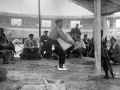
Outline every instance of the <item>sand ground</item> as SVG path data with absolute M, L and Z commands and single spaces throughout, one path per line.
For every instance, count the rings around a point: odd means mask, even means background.
M 0 90 L 24 90 L 22 88 L 26 85 L 32 85 L 36 86 L 44 84 L 43 83 L 43 79 L 58 80 L 64 80 L 66 89 L 69 90 L 120 90 L 120 80 L 118 79 L 108 79 L 110 80 L 99 78 L 94 78 L 95 69 L 94 66 L 94 59 L 86 57 L 82 59 L 76 58 L 74 58 L 66 59 L 66 66 L 67 66 L 69 70 L 67 71 L 58 71 L 57 68 L 58 60 L 41 59 L 39 60 L 21 60 L 18 58 L 14 58 L 16 59 L 16 63 L 14 64 L 9 64 L 5 65 L 1 64 L 1 67 L 5 67 L 6 68 L 8 72 L 7 74 L 7 78 L 4 82 L 0 82 Z M 120 65 L 114 65 L 113 68 L 114 72 L 120 72 Z M 104 75 L 103 69 L 102 71 L 102 75 Z M 35 89 L 38 90 L 42 90 L 40 89 Z M 31 89 L 27 89 L 25 90 L 29 90 Z M 30 90 L 35 90 L 33 89 L 32 89 Z M 17 86 L 17 89 L 16 88 Z
M 82 59 L 76 58 L 72 58 L 66 59 L 66 65 L 69 70 L 67 71 L 59 71 L 57 70 L 58 60 L 41 59 L 37 60 L 20 60 L 19 55 L 19 52 L 18 53 L 16 56 L 15 54 L 15 60 L 16 60 L 15 64 L 10 64 L 4 65 L 2 64 L 2 60 L 0 60 L 0 66 L 6 68 L 8 72 L 7 74 L 7 78 L 5 81 L 1 82 L 0 83 L 0 90 L 43 90 L 39 88 L 39 85 L 40 86 L 44 84 L 43 81 L 43 79 L 48 79 L 57 81 L 58 80 L 63 80 L 65 83 L 66 90 L 120 90 L 120 79 L 103 79 L 102 76 L 104 75 L 104 71 L 102 70 L 101 78 L 95 78 L 95 69 L 94 64 L 95 60 L 93 58 L 85 57 Z M 112 65 L 114 73 L 115 72 L 116 72 L 120 73 L 120 65 Z M 16 46 L 16 51 L 19 51 L 20 51 L 22 48 L 18 46 Z M 34 89 L 30 88 L 30 85 L 34 85 L 34 87 L 38 87 L 38 88 Z M 27 85 L 28 89 L 23 89 L 25 85 L 26 87 Z

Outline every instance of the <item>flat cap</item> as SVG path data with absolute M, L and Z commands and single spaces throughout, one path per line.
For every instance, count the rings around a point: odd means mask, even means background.
M 55 22 L 56 24 L 63 21 L 62 19 L 57 19 Z
M 112 37 L 110 38 L 116 41 L 116 38 Z
M 29 34 L 29 36 L 35 36 L 33 34 Z
M 88 36 L 86 33 L 84 36 Z
M 46 31 L 45 29 L 44 33 L 48 33 L 47 29 Z

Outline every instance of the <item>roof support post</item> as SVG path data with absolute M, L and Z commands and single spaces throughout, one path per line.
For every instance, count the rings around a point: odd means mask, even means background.
M 101 0 L 94 0 L 94 17 L 95 15 L 94 20 L 94 46 L 95 54 L 94 52 L 95 56 L 95 64 L 96 72 L 96 76 L 99 76 L 101 73 Z
M 102 16 L 102 26 L 103 34 L 103 38 L 105 38 L 106 37 L 108 32 L 108 28 L 106 16 Z
M 38 0 L 38 11 L 39 23 L 39 37 L 41 37 L 41 19 L 40 6 L 40 0 Z

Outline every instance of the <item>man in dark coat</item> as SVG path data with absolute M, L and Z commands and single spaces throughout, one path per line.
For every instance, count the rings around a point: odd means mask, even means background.
M 85 34 L 84 37 L 83 41 L 84 41 L 86 47 L 86 51 L 84 56 L 88 56 L 89 48 L 89 39 L 86 37 L 89 35 Z
M 120 47 L 116 42 L 116 40 L 113 36 L 110 40 L 111 44 L 110 49 L 108 50 L 110 58 L 113 62 L 115 64 L 120 63 Z
M 41 54 L 43 58 L 44 56 L 44 52 L 45 50 L 47 54 L 47 43 L 48 35 L 48 31 L 44 31 L 44 34 L 42 35 L 40 40 L 43 44 L 42 48 L 41 49 Z
M 76 41 L 80 38 L 81 34 L 81 32 L 79 28 L 78 29 L 79 25 L 80 24 L 76 24 L 75 28 L 72 28 L 71 30 L 71 34 L 75 41 Z

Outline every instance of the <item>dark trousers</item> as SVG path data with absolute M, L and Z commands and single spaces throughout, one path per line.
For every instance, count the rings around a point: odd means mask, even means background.
M 42 57 L 45 57 L 44 52 L 45 50 L 47 55 L 47 45 L 46 44 L 48 43 L 43 43 L 43 46 L 41 48 L 41 53 Z
M 70 55 L 72 50 L 74 49 L 74 46 L 72 46 L 66 50 L 67 57 L 68 59 Z
M 115 63 L 120 63 L 120 56 L 112 57 L 110 57 L 114 54 L 112 53 L 108 50 L 108 54 L 110 58 L 110 60 L 114 62 Z
M 23 60 L 24 58 L 28 59 L 31 59 L 40 58 L 40 55 L 38 54 L 39 48 L 30 49 L 28 48 L 24 48 L 21 56 Z
M 4 54 L 2 58 L 3 58 L 3 62 L 7 62 L 6 57 L 7 55 L 7 57 L 11 57 L 10 60 L 9 61 L 13 60 L 14 59 L 14 55 L 15 49 L 12 43 L 10 41 L 10 44 L 0 44 L 0 50 L 3 50 L 4 52 Z M 13 55 L 12 53 L 13 51 Z M 1 53 L 0 52 L 0 54 L 1 54 Z M 12 55 L 13 56 L 11 56 L 11 55 Z
M 57 40 L 48 39 L 47 44 L 47 49 L 52 52 L 52 45 L 55 45 L 55 50 L 53 52 L 59 56 L 59 65 L 61 69 L 63 66 L 64 63 L 65 65 L 65 58 L 66 54 L 64 50 L 62 48 L 57 41 Z
M 87 57 L 89 52 L 89 45 L 86 45 L 86 50 L 84 54 L 85 57 Z
M 76 55 L 76 57 L 80 56 L 81 58 L 82 54 L 85 54 L 86 49 L 84 48 L 78 48 L 80 49 L 75 49 L 71 52 Z

